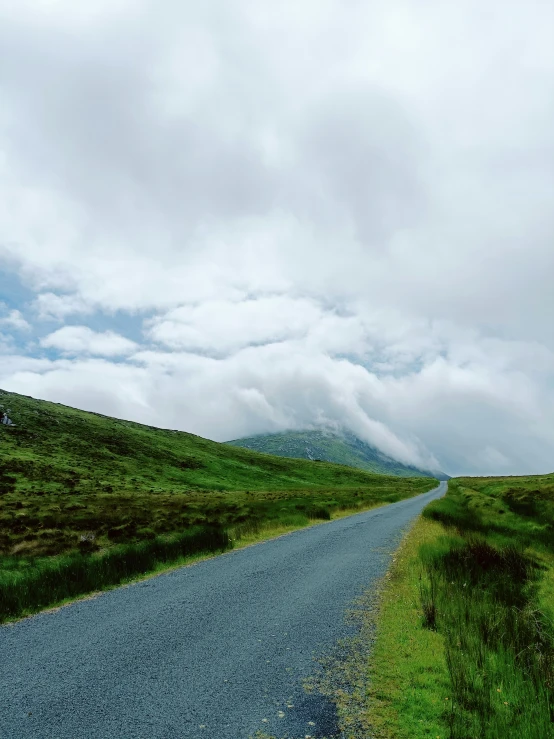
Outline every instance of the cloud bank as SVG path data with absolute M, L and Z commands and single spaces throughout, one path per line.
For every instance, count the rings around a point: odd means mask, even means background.
M 554 24 L 554 9 L 542 2 L 496 4 L 464 0 L 454 8 L 433 0 L 416 7 L 401 0 L 374 3 L 300 0 L 271 8 L 250 1 L 104 3 L 26 0 L 0 10 L 0 262 L 6 276 L 0 325 L 0 384 L 5 388 L 145 422 L 192 431 L 219 440 L 268 431 L 340 423 L 401 461 L 441 466 L 451 473 L 527 473 L 553 470 L 554 426 L 554 247 L 554 59 L 549 30 Z

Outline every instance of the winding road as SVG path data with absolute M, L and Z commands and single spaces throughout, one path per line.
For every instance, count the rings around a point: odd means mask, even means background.
M 337 640 L 352 633 L 343 616 L 352 601 L 386 572 L 389 559 L 405 529 L 429 501 L 446 493 L 445 482 L 432 491 L 411 499 L 310 528 L 224 555 L 0 628 L 0 738 L 9 739 L 246 739 L 260 729 L 267 734 L 321 737 L 336 729 L 333 706 L 320 696 L 305 694 L 301 683 L 314 669 L 314 658 L 330 653 Z

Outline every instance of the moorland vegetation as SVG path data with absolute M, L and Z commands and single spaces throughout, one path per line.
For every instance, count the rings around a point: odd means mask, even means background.
M 435 487 L 436 481 L 425 477 L 403 478 L 374 474 L 336 464 L 282 458 L 221 444 L 187 433 L 146 426 L 0 390 L 0 404 L 9 409 L 14 426 L 0 426 L 0 621 L 14 618 L 89 592 L 106 588 L 198 555 L 226 550 L 241 540 L 260 538 L 326 520 L 345 512 L 354 512 L 419 494 Z

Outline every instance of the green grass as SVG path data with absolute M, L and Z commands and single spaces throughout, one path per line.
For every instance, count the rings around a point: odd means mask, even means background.
M 444 638 L 437 630 L 423 629 L 420 601 L 420 587 L 428 584 L 417 554 L 421 546 L 435 540 L 443 531 L 439 524 L 420 518 L 402 544 L 397 553 L 387 576 L 379 604 L 374 648 L 365 667 L 367 691 L 364 709 L 367 716 L 367 725 L 374 739 L 391 739 L 396 736 L 413 739 L 446 738 L 448 734 L 444 717 L 449 710 L 452 694 L 444 649 Z
M 370 472 L 407 477 L 422 476 L 435 476 L 439 479 L 448 479 L 444 473 L 433 473 L 403 464 L 387 456 L 346 430 L 336 431 L 321 429 L 323 430 L 290 431 L 238 439 L 227 443 L 235 446 L 288 458 L 298 458 L 332 462 L 366 470 Z
M 118 545 L 94 556 L 77 553 L 37 559 L 31 561 L 18 558 L 5 559 L 0 574 L 0 619 L 5 621 L 35 612 L 52 605 L 65 602 L 81 595 L 106 589 L 132 579 L 138 575 L 154 571 L 165 563 L 177 561 L 192 555 L 226 551 L 231 545 L 228 535 L 221 530 L 198 527 L 169 538 L 160 537 L 132 544 Z
M 333 518 L 342 511 L 354 512 L 419 494 L 433 488 L 437 481 L 427 478 L 402 478 L 374 474 L 334 464 L 279 458 L 209 441 L 187 433 L 157 429 L 0 391 L 0 403 L 9 408 L 16 428 L 0 426 L 0 622 L 65 600 L 73 594 L 81 594 L 122 582 L 182 556 L 176 549 L 171 556 L 171 545 L 192 530 L 229 532 L 231 538 L 252 541 Z M 55 572 L 70 583 L 64 588 L 39 588 L 40 574 Z M 116 572 L 109 563 L 117 551 L 127 563 Z M 153 558 L 145 565 L 146 551 Z
M 309 488 L 350 487 L 366 483 L 370 478 L 360 470 L 264 455 L 225 444 L 221 444 L 187 433 L 155 428 L 82 411 L 57 404 L 0 391 L 0 402 L 11 409 L 11 416 L 17 427 L 2 427 L 0 451 L 5 473 L 15 475 L 19 489 L 30 493 L 34 491 L 86 493 L 90 491 L 112 493 L 140 490 L 155 493 L 246 490 L 263 491 Z
M 469 478 L 452 480 L 446 497 L 429 505 L 407 539 L 385 589 L 378 616 L 377 641 L 368 672 L 371 683 L 368 710 L 376 739 L 435 736 L 453 739 L 541 739 L 554 736 L 554 475 L 518 478 Z

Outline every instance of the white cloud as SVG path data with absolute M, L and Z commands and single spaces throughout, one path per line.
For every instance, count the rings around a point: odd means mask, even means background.
M 89 314 L 93 312 L 93 306 L 85 301 L 83 298 L 76 294 L 58 295 L 51 292 L 39 293 L 34 301 L 33 306 L 40 319 L 47 319 L 62 320 L 71 315 L 80 314 Z
M 56 349 L 68 355 L 90 354 L 104 356 L 116 356 L 127 355 L 133 352 L 137 347 L 136 343 L 112 331 L 96 332 L 85 326 L 64 326 L 40 340 L 41 347 Z
M 41 343 L 62 353 L 134 356 L 126 362 L 63 359 L 31 369 L 15 356 L 4 381 L 37 393 L 94 406 L 219 438 L 324 421 L 340 421 L 402 459 L 435 457 L 451 471 L 542 471 L 552 466 L 554 369 L 553 204 L 554 54 L 550 40 L 554 7 L 539 0 L 485 6 L 473 0 L 452 5 L 433 0 L 416 6 L 403 0 L 373 3 L 303 0 L 279 3 L 275 10 L 247 0 L 206 3 L 179 2 L 55 3 L 28 0 L 0 10 L 0 258 L 36 296 L 33 305 L 39 318 L 63 321 L 78 314 L 81 326 L 64 326 Z M 149 316 L 143 327 L 148 343 L 138 346 L 108 329 L 115 311 Z M 98 311 L 108 330 L 98 334 L 85 324 Z
M 305 337 L 311 326 L 321 320 L 322 314 L 320 307 L 312 301 L 305 299 L 296 299 L 282 295 L 235 301 L 214 300 L 195 305 L 185 305 L 158 316 L 150 322 L 149 337 L 173 349 L 202 350 L 228 353 L 252 344 L 265 344 Z
M 481 351 L 475 352 L 473 344 L 458 343 L 455 352 L 416 363 L 411 370 L 383 372 L 373 369 L 370 356 L 366 367 L 317 349 L 306 339 L 245 348 L 219 359 L 178 351 L 139 350 L 129 360 L 115 364 L 100 359 L 24 360 L 14 357 L 3 363 L 0 386 L 109 414 L 171 428 L 178 428 L 221 441 L 254 433 L 325 424 L 343 424 L 385 452 L 403 461 L 424 465 L 437 464 L 452 473 L 509 474 L 550 470 L 554 431 L 551 420 L 554 409 L 554 390 L 545 391 L 542 381 L 546 366 L 524 372 L 519 367 L 532 346 L 505 347 L 504 357 L 512 355 L 511 363 L 490 364 L 486 341 L 475 341 Z
M 13 329 L 17 331 L 29 331 L 32 327 L 23 316 L 20 311 L 16 309 L 9 310 L 8 316 L 0 317 L 0 325 L 8 327 L 9 329 Z

